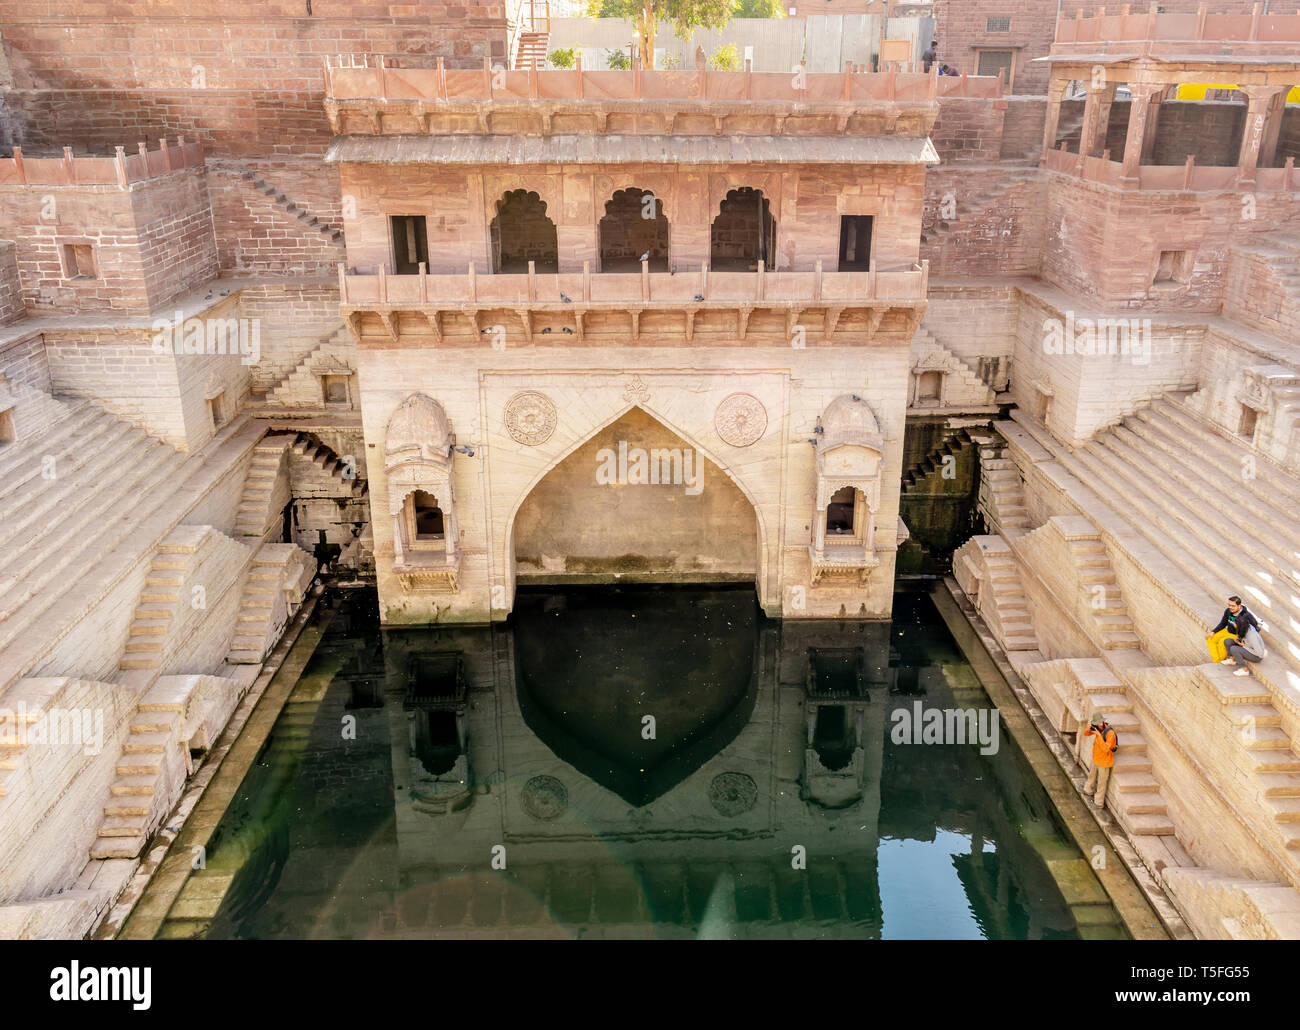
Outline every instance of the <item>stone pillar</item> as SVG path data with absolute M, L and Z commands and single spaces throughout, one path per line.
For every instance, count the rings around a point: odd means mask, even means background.
M 1142 149 L 1140 159 L 1140 164 L 1154 164 L 1158 128 L 1163 102 L 1170 94 L 1171 88 L 1167 86 L 1162 88 L 1151 99 L 1147 109 L 1147 123 L 1144 131 Z
M 1048 100 L 1045 121 L 1043 148 L 1039 163 L 1041 167 L 1046 164 L 1047 153 L 1055 148 L 1061 108 L 1068 82 L 1064 80 L 1053 79 L 1049 86 Z
M 1238 162 L 1238 187 L 1243 188 L 1253 188 L 1256 180 L 1256 172 L 1264 152 L 1276 98 L 1283 93 L 1285 86 L 1242 86 L 1248 98 L 1248 108 Z M 1276 132 L 1272 142 L 1272 150 L 1276 151 Z
M 1108 83 L 1098 88 L 1088 87 L 1085 112 L 1081 134 L 1079 156 L 1081 161 L 1086 158 L 1099 156 L 1104 149 L 1110 109 L 1117 87 L 1116 83 Z
M 1164 86 L 1135 84 L 1131 86 L 1132 101 L 1122 164 L 1122 185 L 1126 188 L 1137 189 L 1140 184 L 1140 168 L 1143 158 L 1149 153 L 1148 134 L 1154 135 L 1151 113 L 1153 108 L 1159 110 L 1158 98 L 1163 92 Z

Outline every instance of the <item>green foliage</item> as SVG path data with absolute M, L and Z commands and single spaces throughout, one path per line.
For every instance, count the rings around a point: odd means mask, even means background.
M 556 68 L 568 69 L 574 67 L 577 59 L 578 51 L 578 46 L 565 49 L 557 49 L 550 52 L 548 56 L 548 60 L 551 65 Z
M 606 54 L 607 68 L 615 70 L 627 70 L 631 68 L 631 60 L 628 54 L 622 50 L 608 50 Z
M 690 39 L 695 29 L 703 27 L 719 30 L 725 27 L 735 15 L 737 0 L 587 0 L 584 12 L 587 17 L 607 17 L 631 19 L 637 26 L 638 33 L 644 35 L 647 13 L 652 13 L 655 19 L 667 20 L 673 24 L 675 34 L 682 40 Z M 742 0 L 760 7 L 775 0 Z
M 658 66 L 661 70 L 675 70 L 681 68 L 681 59 L 679 55 L 665 54 Z
M 735 44 L 725 44 L 717 49 L 709 59 L 709 64 L 714 70 L 723 71 L 737 71 L 740 67 L 740 57 Z
M 774 0 L 737 0 L 734 10 L 734 16 L 738 18 L 785 18 L 784 8 Z

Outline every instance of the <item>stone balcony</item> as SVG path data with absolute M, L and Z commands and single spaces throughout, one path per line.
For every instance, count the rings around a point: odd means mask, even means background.
M 421 346 L 421 336 L 435 346 L 488 346 L 507 336 L 530 344 L 563 346 L 615 339 L 635 345 L 679 345 L 706 342 L 806 346 L 871 342 L 878 337 L 911 339 L 926 306 L 928 261 L 910 270 L 851 272 L 798 271 L 712 272 L 707 268 L 679 273 L 631 273 L 509 274 L 477 275 L 472 264 L 466 274 L 425 275 L 354 274 L 339 266 L 341 311 L 359 346 Z
M 1145 11 L 1133 12 L 1126 3 L 1120 13 L 1106 13 L 1104 8 L 1087 18 L 1080 9 L 1073 18 L 1059 17 L 1050 59 L 1054 61 L 1100 62 L 1152 58 L 1165 62 L 1206 63 L 1276 62 L 1294 64 L 1300 33 L 1300 13 L 1282 14 L 1265 14 L 1257 3 L 1253 15 L 1210 14 L 1204 5 L 1196 13 L 1159 13 L 1154 3 Z
M 1168 192 L 1242 190 L 1257 192 L 1300 191 L 1300 173 L 1294 168 L 1294 159 L 1288 158 L 1284 168 L 1255 168 L 1255 181 L 1248 183 L 1243 179 L 1243 169 L 1238 166 L 1198 166 L 1190 156 L 1184 165 L 1138 165 L 1135 176 L 1126 175 L 1124 163 L 1108 158 L 1108 151 L 1099 157 L 1086 157 L 1061 149 L 1047 152 L 1044 163 L 1045 168 L 1104 185 L 1123 189 Z
M 535 136 L 609 134 L 665 136 L 929 136 L 942 98 L 1000 98 L 1002 77 L 942 77 L 935 73 L 892 71 L 872 73 L 849 69 L 842 73 L 776 73 L 657 70 L 494 70 L 486 60 L 481 70 L 448 70 L 440 59 L 437 68 L 392 68 L 380 58 L 375 66 L 334 67 L 327 59 L 327 114 L 334 134 L 438 134 Z
M 114 157 L 73 156 L 72 147 L 65 147 L 60 157 L 25 157 L 21 147 L 13 146 L 13 157 L 0 160 L 0 185 L 36 186 L 116 185 L 124 189 L 134 183 L 164 176 L 183 169 L 204 166 L 203 144 L 196 142 L 187 142 L 179 136 L 174 145 L 169 146 L 166 139 L 162 139 L 157 150 L 149 151 L 143 142 L 137 144 L 137 153 L 127 154 L 124 147 L 117 146 Z

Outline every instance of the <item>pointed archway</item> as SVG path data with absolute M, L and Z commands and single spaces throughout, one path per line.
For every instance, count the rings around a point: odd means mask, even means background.
M 522 583 L 694 582 L 699 583 L 755 582 L 761 565 L 760 527 L 753 503 L 727 473 L 700 450 L 641 407 L 633 406 L 599 429 L 554 464 L 533 486 L 514 514 L 510 536 L 516 581 Z

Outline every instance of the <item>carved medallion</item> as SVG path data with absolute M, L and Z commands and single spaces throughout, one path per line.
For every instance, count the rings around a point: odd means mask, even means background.
M 754 807 L 757 799 L 757 788 L 754 780 L 746 774 L 735 772 L 724 772 L 715 777 L 709 786 L 708 793 L 710 803 L 719 814 L 726 816 L 736 816 L 746 813 Z
M 524 391 L 513 396 L 506 404 L 504 418 L 507 431 L 516 442 L 530 446 L 536 446 L 545 443 L 553 434 L 557 421 L 555 404 L 545 395 L 535 391 Z
M 645 404 L 649 396 L 649 389 L 639 375 L 634 375 L 631 381 L 625 389 L 622 395 L 624 400 L 629 403 Z
M 549 775 L 539 775 L 528 780 L 522 790 L 521 803 L 527 813 L 534 818 L 547 821 L 556 819 L 566 811 L 568 802 L 567 789 L 561 781 Z
M 767 412 L 763 404 L 755 397 L 746 393 L 737 393 L 729 396 L 720 403 L 715 413 L 715 428 L 720 438 L 726 443 L 735 447 L 746 447 L 755 443 L 763 436 L 768 424 Z

